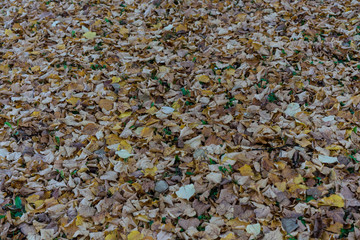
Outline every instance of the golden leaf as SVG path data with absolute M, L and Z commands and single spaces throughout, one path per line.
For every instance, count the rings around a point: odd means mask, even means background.
M 120 34 L 125 35 L 129 33 L 129 30 L 127 28 L 123 27 L 120 29 Z
M 197 80 L 201 82 L 207 83 L 211 80 L 210 79 L 207 75 L 198 75 L 196 76 L 196 80 Z
M 137 230 L 133 230 L 127 237 L 128 240 L 142 240 L 144 237 L 145 236 L 138 231 Z
M 228 233 L 230 234 L 226 235 L 227 236 L 220 239 L 222 240 L 233 240 L 237 239 L 235 235 L 232 233 Z
M 111 135 L 108 135 L 105 137 L 107 146 L 108 145 L 112 145 L 115 144 L 120 143 L 122 139 L 118 137 L 118 136 L 114 134 L 109 134 Z
M 125 112 L 119 115 L 119 118 L 125 118 L 131 116 L 132 112 L 128 112 L 130 111 L 126 112 Z
M 333 194 L 328 197 L 325 197 L 320 200 L 319 205 L 323 205 L 339 207 L 340 208 L 344 207 L 344 199 L 340 196 L 336 194 Z
M 7 29 L 6 28 L 5 33 L 7 36 L 12 36 L 14 34 L 12 30 L 11 29 Z
M 59 45 L 55 46 L 57 47 L 57 49 L 61 50 L 65 50 L 65 48 L 66 48 L 64 44 Z
M 105 240 L 115 240 L 119 239 L 117 235 L 117 232 L 116 231 L 112 231 L 112 232 L 106 235 Z
M 249 165 L 245 164 L 243 167 L 239 168 L 239 170 L 241 174 L 241 175 L 246 176 L 252 176 L 253 178 L 254 174 L 253 171 L 251 167 Z
M 74 105 L 81 99 L 76 97 L 72 97 L 66 100 L 66 101 L 71 104 Z
M 300 145 L 300 146 L 305 148 L 306 147 L 312 144 L 310 141 L 304 138 L 300 140 L 295 139 L 297 140 L 294 141 Z
M 117 77 L 113 76 L 112 79 L 112 83 L 116 83 L 120 82 L 121 78 L 119 77 Z
M 226 75 L 231 76 L 233 76 L 235 73 L 235 69 L 231 68 L 226 70 Z
M 119 146 L 118 150 L 124 149 L 130 153 L 132 152 L 132 146 L 125 140 L 121 140 Z
M 298 176 L 293 179 L 293 182 L 296 184 L 302 183 L 303 181 L 303 177 L 299 174 Z
M 145 169 L 144 174 L 146 176 L 155 176 L 157 171 L 157 167 L 152 167 L 154 168 L 149 168 Z
M 338 150 L 342 150 L 344 148 L 342 146 L 336 145 L 332 145 L 327 147 L 324 149 L 330 150 L 334 150 L 334 151 Z
M 335 222 L 334 224 L 330 225 L 331 226 L 326 229 L 326 230 L 334 233 L 340 233 L 342 228 L 343 228 L 343 224 L 342 224 L 339 222 Z
M 78 226 L 83 224 L 83 218 L 82 217 L 78 215 L 76 218 L 75 222 L 76 224 L 76 226 Z
M 35 66 L 31 68 L 31 71 L 35 72 L 40 71 L 40 66 Z
M 151 137 L 149 136 L 153 135 L 153 128 L 148 127 L 144 127 L 141 132 L 140 136 L 146 138 Z
M 36 117 L 40 116 L 40 112 L 38 111 L 34 111 L 31 115 L 31 117 Z
M 187 26 L 180 24 L 180 25 L 176 27 L 176 32 L 183 31 L 187 31 Z
M 34 202 L 40 199 L 40 196 L 35 194 L 32 195 L 27 198 L 26 199 L 27 202 L 30 203 L 36 203 Z

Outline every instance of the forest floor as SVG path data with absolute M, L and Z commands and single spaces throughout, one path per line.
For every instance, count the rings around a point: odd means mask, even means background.
M 360 239 L 359 121 L 360 117 L 360 25 L 358 1 L 218 0 L 88 1 L 2 0 L 0 8 L 0 210 L 0 239 L 126 239 L 130 240 L 203 239 L 262 239 L 266 240 L 297 239 Z

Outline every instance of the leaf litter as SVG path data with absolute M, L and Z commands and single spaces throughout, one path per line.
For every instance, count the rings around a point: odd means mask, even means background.
M 175 0 L 159 1 L 12 1 L 4 0 L 0 7 L 1 58 L 0 63 L 0 239 L 293 239 L 360 239 L 359 193 L 359 137 L 360 97 L 358 93 L 360 64 L 359 53 L 360 30 L 357 1 L 302 1 L 298 2 L 270 0 L 238 1 L 185 1 Z

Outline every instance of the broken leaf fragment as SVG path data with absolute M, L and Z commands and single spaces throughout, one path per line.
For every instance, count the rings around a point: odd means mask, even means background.
M 188 185 L 187 185 L 180 187 L 178 191 L 176 191 L 176 195 L 180 198 L 189 200 L 195 193 L 195 189 L 194 184 L 190 184 Z

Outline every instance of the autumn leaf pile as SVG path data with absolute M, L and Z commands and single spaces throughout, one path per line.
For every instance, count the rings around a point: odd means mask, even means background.
M 262 239 L 266 240 L 297 239 L 360 239 L 359 123 L 360 113 L 360 25 L 358 1 L 226 0 L 158 0 L 148 1 L 2 0 L 0 9 L 0 239 L 126 239 L 130 240 L 203 239 Z

